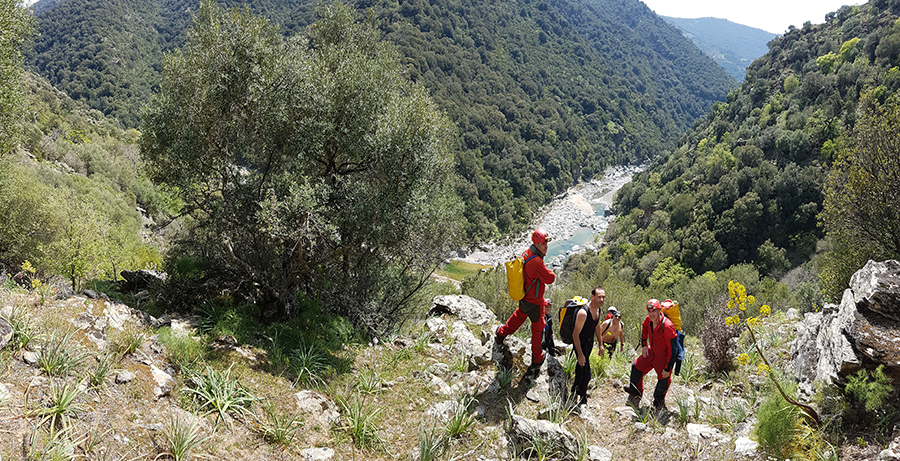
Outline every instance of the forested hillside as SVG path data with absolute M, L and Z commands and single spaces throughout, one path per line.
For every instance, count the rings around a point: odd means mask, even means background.
M 708 17 L 702 18 L 686 18 L 662 17 L 669 23 L 679 28 L 699 48 L 714 60 L 739 82 L 743 82 L 746 72 L 746 68 L 755 60 L 768 52 L 767 43 L 778 36 L 763 30 L 735 23 L 724 19 Z
M 457 160 L 458 189 L 466 205 L 467 234 L 473 239 L 488 239 L 519 228 L 551 197 L 579 181 L 589 179 L 612 163 L 644 161 L 659 153 L 733 87 L 734 81 L 678 32 L 636 0 L 492 2 L 422 2 L 410 0 L 397 3 L 371 1 L 356 4 L 359 11 L 367 9 L 386 38 L 400 48 L 410 79 L 422 83 L 459 129 L 460 139 Z M 196 2 L 184 0 L 171 1 L 71 0 L 46 9 L 39 3 L 39 34 L 28 62 L 59 88 L 130 127 L 138 127 L 140 109 L 158 83 L 163 53 L 183 44 L 191 13 L 196 11 Z M 281 33 L 292 36 L 316 19 L 316 2 L 284 1 L 252 2 L 249 9 L 281 25 Z
M 865 105 L 884 103 L 898 88 L 900 77 L 896 67 L 900 61 L 900 7 L 896 1 L 872 1 L 862 6 L 843 8 L 827 16 L 827 23 L 796 28 L 770 43 L 770 51 L 750 66 L 745 83 L 683 137 L 679 147 L 656 159 L 651 167 L 618 193 L 615 208 L 622 216 L 608 233 L 610 253 L 636 282 L 646 283 L 659 262 L 666 260 L 698 274 L 744 262 L 753 262 L 763 274 L 778 276 L 810 260 L 824 234 L 816 219 L 823 210 L 824 169 L 852 143 L 853 130 Z M 845 268 L 843 286 L 851 273 Z

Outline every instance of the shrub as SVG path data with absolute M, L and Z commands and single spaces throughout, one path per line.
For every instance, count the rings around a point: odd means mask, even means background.
M 729 313 L 727 306 L 727 296 L 722 296 L 719 302 L 710 307 L 707 311 L 707 317 L 701 331 L 701 339 L 703 346 L 703 353 L 707 363 L 708 371 L 712 374 L 722 373 L 733 369 L 736 355 L 736 339 L 740 333 L 741 325 L 727 325 L 725 320 Z
M 755 432 L 761 447 L 765 452 L 780 459 L 790 458 L 794 439 L 795 428 L 799 420 L 800 413 L 798 407 L 790 404 L 776 393 L 767 397 L 760 406 L 757 415 L 758 420 L 755 428 Z

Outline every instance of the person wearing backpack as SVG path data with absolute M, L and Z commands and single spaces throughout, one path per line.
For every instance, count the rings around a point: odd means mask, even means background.
M 681 319 L 679 306 L 677 301 L 666 299 L 662 304 L 663 313 L 667 318 L 671 320 L 678 334 L 677 343 L 678 349 L 676 361 L 674 368 L 674 374 L 679 375 L 680 373 L 681 365 L 685 357 L 685 352 L 684 341 L 685 335 L 681 326 Z
M 576 313 L 572 334 L 573 338 L 573 350 L 577 358 L 577 363 L 575 369 L 575 377 L 572 389 L 572 393 L 578 398 L 578 405 L 583 405 L 587 403 L 587 389 L 591 375 L 590 362 L 589 358 L 593 348 L 594 338 L 596 337 L 598 344 L 602 342 L 599 326 L 603 320 L 601 310 L 606 297 L 604 288 L 598 286 L 592 290 L 590 303 L 580 307 Z M 598 351 L 602 356 L 602 348 Z
M 653 406 L 658 409 L 665 408 L 665 398 L 671 382 L 671 373 L 677 357 L 677 332 L 671 321 L 663 315 L 661 303 L 656 299 L 650 299 L 647 304 L 647 310 L 648 314 L 642 325 L 642 353 L 635 360 L 632 366 L 629 385 L 625 391 L 629 394 L 628 403 L 638 410 L 643 392 L 643 376 L 652 369 L 656 371 L 658 381 L 653 396 Z
M 522 258 L 526 261 L 523 268 L 525 295 L 519 302 L 518 307 L 509 318 L 505 324 L 497 329 L 495 339 L 496 344 L 502 344 L 507 336 L 514 333 L 524 322 L 527 317 L 531 322 L 531 340 L 532 363 L 526 372 L 526 376 L 537 375 L 544 360 L 544 355 L 542 349 L 542 336 L 545 325 L 545 311 L 551 300 L 543 298 L 546 285 L 552 284 L 555 280 L 555 275 L 546 265 L 543 259 L 547 252 L 549 243 L 552 239 L 545 230 L 538 228 L 532 234 L 531 238 L 533 242 L 529 249 L 523 252 Z
M 618 344 L 620 348 L 620 352 L 624 352 L 624 323 L 621 319 L 621 313 L 614 307 L 610 307 L 607 312 L 607 317 L 600 326 L 600 335 L 602 339 L 602 344 L 607 351 L 610 358 L 612 358 Z M 603 354 L 599 350 L 597 354 Z

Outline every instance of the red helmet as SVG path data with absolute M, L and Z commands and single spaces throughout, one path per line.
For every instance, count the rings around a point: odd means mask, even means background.
M 661 309 L 661 305 L 659 300 L 655 299 L 650 299 L 647 303 L 647 309 L 648 311 L 652 310 Z
M 548 243 L 553 240 L 545 230 L 541 228 L 537 228 L 532 234 L 531 238 L 533 243 L 536 244 Z

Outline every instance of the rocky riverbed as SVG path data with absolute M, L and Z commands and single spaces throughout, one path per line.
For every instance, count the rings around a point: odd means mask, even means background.
M 552 266 L 561 266 L 568 255 L 589 250 L 596 250 L 602 242 L 599 238 L 606 231 L 608 224 L 616 218 L 605 211 L 611 206 L 614 194 L 625 184 L 631 181 L 633 175 L 645 169 L 646 165 L 640 166 L 615 166 L 607 168 L 603 178 L 576 185 L 556 198 L 538 214 L 533 227 L 542 227 L 553 237 L 548 254 L 548 263 Z M 488 243 L 467 253 L 462 251 L 457 259 L 474 264 L 493 265 L 508 260 L 515 254 L 519 254 L 530 245 L 530 230 L 508 243 Z M 586 241 L 576 244 L 575 240 Z M 565 247 L 564 253 L 558 252 Z

